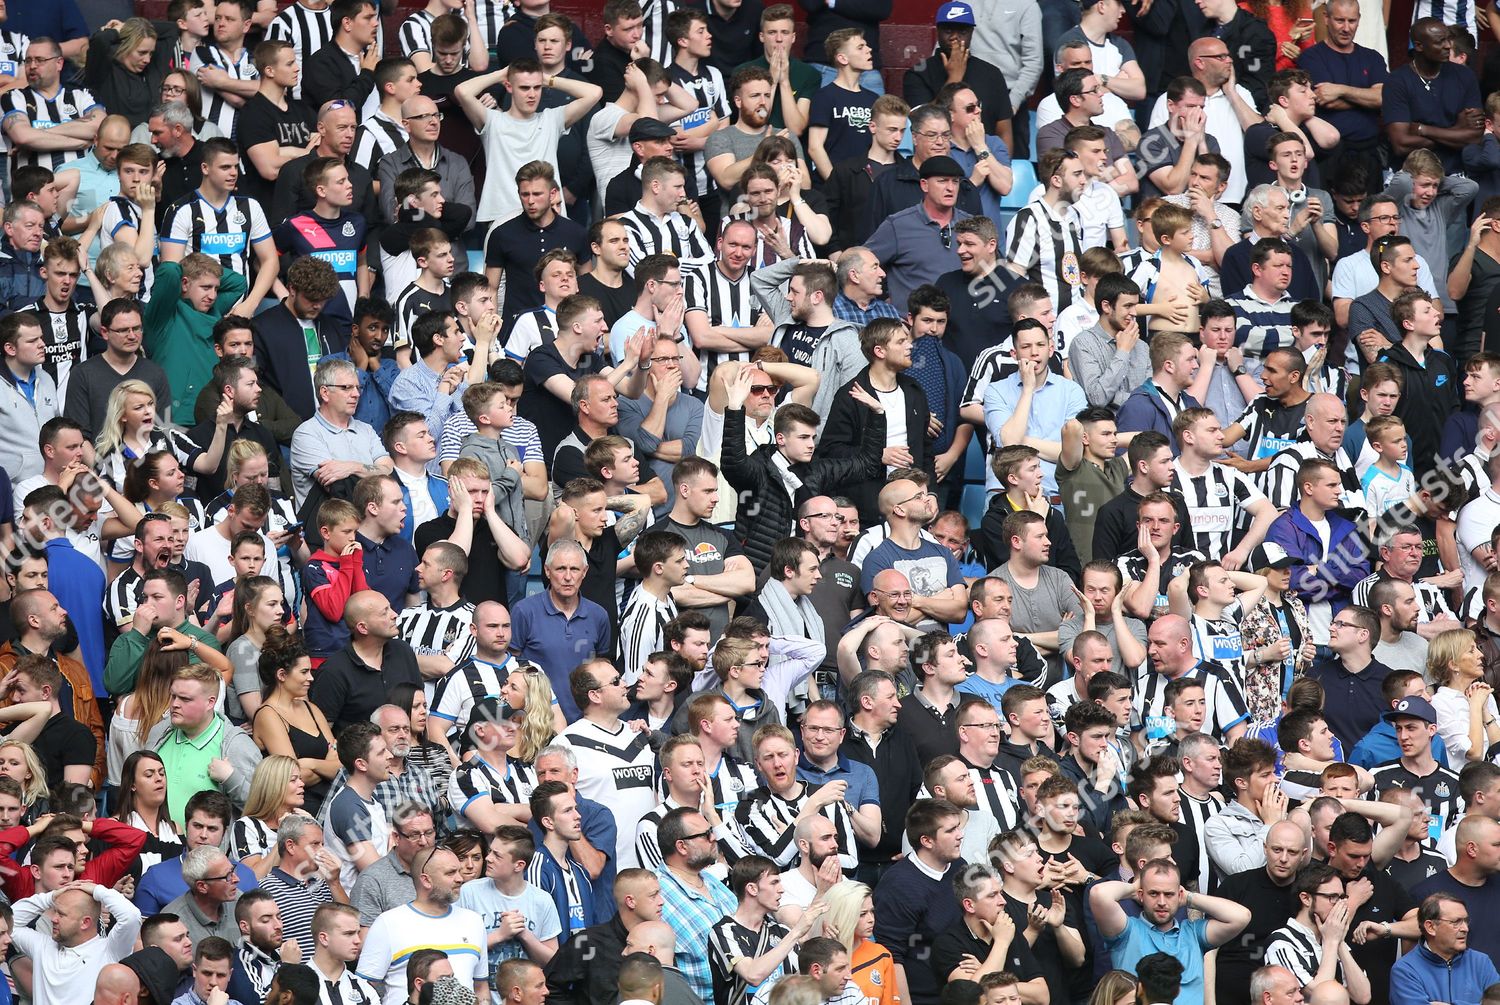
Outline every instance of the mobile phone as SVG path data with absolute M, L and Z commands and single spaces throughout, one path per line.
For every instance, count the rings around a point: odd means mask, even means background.
M 282 532 L 289 534 L 300 534 L 304 528 L 304 523 L 299 522 L 288 525 Z

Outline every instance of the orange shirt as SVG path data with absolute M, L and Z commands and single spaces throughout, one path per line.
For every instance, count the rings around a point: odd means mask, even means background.
M 869 940 L 857 945 L 851 956 L 851 978 L 865 996 L 866 1005 L 902 1005 L 896 983 L 894 961 L 891 953 L 884 946 Z

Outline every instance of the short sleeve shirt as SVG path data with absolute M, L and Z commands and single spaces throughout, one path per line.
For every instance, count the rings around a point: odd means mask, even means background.
M 819 90 L 810 102 L 809 127 L 826 127 L 828 131 L 823 146 L 831 164 L 835 164 L 867 153 L 869 148 L 869 131 L 873 105 L 878 96 L 874 92 L 864 88 L 851 92 L 831 82 Z

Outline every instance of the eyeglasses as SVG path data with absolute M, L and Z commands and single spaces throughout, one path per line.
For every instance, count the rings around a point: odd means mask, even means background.
M 424 121 L 430 119 L 435 119 L 440 122 L 443 120 L 443 113 L 434 111 L 436 112 L 424 113 L 415 115 L 405 116 L 405 121 L 414 123 Z
M 816 520 L 817 519 L 841 519 L 840 515 L 834 512 L 825 512 L 821 513 L 807 514 L 802 519 Z
M 328 102 L 323 106 L 324 110 L 336 110 L 346 108 L 355 108 L 354 104 L 348 100 L 340 99 L 336 99 Z
M 54 60 L 59 60 L 63 58 L 61 54 L 51 56 L 30 56 L 25 58 L 23 62 L 26 66 L 39 65 L 43 65 Z
M 237 879 L 237 875 L 232 868 L 230 871 L 218 876 L 208 876 L 202 877 L 201 881 L 208 883 L 235 880 Z
M 596 687 L 590 690 L 599 690 L 608 687 L 619 686 L 622 682 L 622 676 L 618 675 L 611 680 L 610 680 L 599 683 Z
M 1354 630 L 1368 630 L 1363 626 L 1353 622 L 1344 620 L 1338 620 L 1336 619 L 1331 621 L 1330 628 L 1344 628 Z
M 998 722 L 983 722 L 977 723 L 961 724 L 959 728 L 977 728 L 988 732 L 992 731 L 998 733 L 1000 730 L 1000 723 Z
M 1082 90 L 1080 93 L 1084 96 L 1088 96 L 1101 93 L 1103 90 L 1103 86 L 1096 85 L 1095 87 Z
M 951 131 L 922 131 L 914 133 L 914 135 L 929 141 L 946 140 L 951 141 L 953 135 Z
M 769 384 L 767 385 L 751 385 L 749 390 L 751 394 L 762 395 L 770 395 L 775 393 L 777 389 L 775 384 Z
M 182 85 L 168 84 L 164 83 L 161 88 L 162 94 L 180 94 L 185 93 L 186 87 Z
M 712 829 L 707 831 L 690 833 L 682 835 L 679 840 L 684 841 L 688 841 L 711 837 L 713 833 Z
M 844 727 L 823 726 L 811 725 L 804 723 L 802 729 L 805 734 L 809 734 L 817 736 L 832 736 L 844 732 Z
M 924 490 L 904 500 L 899 501 L 896 505 L 905 505 L 918 500 L 936 496 L 933 492 Z
M 898 591 L 888 591 L 876 589 L 874 592 L 880 595 L 896 600 L 909 600 L 913 598 L 914 594 L 912 590 Z
M 398 830 L 398 836 L 406 840 L 417 841 L 434 838 L 436 833 L 434 829 L 429 828 L 418 832 L 408 833 L 403 833 Z
M 1368 218 L 1370 222 L 1395 223 L 1399 222 L 1400 218 L 1398 214 L 1382 214 L 1378 215 L 1372 215 Z
M 1434 919 L 1438 922 L 1450 925 L 1456 928 L 1466 928 L 1470 927 L 1470 919 L 1466 917 L 1455 919 L 1440 918 Z
M 1343 892 L 1329 893 L 1318 891 L 1313 894 L 1314 897 L 1319 897 L 1328 899 L 1335 902 L 1347 899 L 1347 894 Z
M 650 357 L 650 362 L 654 365 L 663 365 L 675 363 L 680 363 L 680 356 L 675 355 L 657 356 Z
M 322 387 L 342 391 L 346 393 L 354 392 L 359 390 L 359 384 L 326 384 Z
M 983 107 L 982 102 L 976 101 L 975 102 L 968 104 L 963 107 L 963 111 L 967 114 L 973 114 L 979 111 Z
M 1224 53 L 1209 53 L 1201 54 L 1201 58 L 1220 60 L 1229 60 L 1232 58 L 1227 51 Z
M 133 326 L 121 326 L 111 327 L 103 330 L 120 334 L 142 333 L 144 329 L 142 325 L 138 324 Z

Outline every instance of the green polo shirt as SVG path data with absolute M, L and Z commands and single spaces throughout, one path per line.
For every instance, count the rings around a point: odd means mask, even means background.
M 219 785 L 209 776 L 209 763 L 221 755 L 225 730 L 232 728 L 225 718 L 215 715 L 212 724 L 195 738 L 187 738 L 180 728 L 169 729 L 159 742 L 156 749 L 163 762 L 168 780 L 168 811 L 171 819 L 183 821 L 185 804 L 195 793 L 204 790 L 219 790 Z

